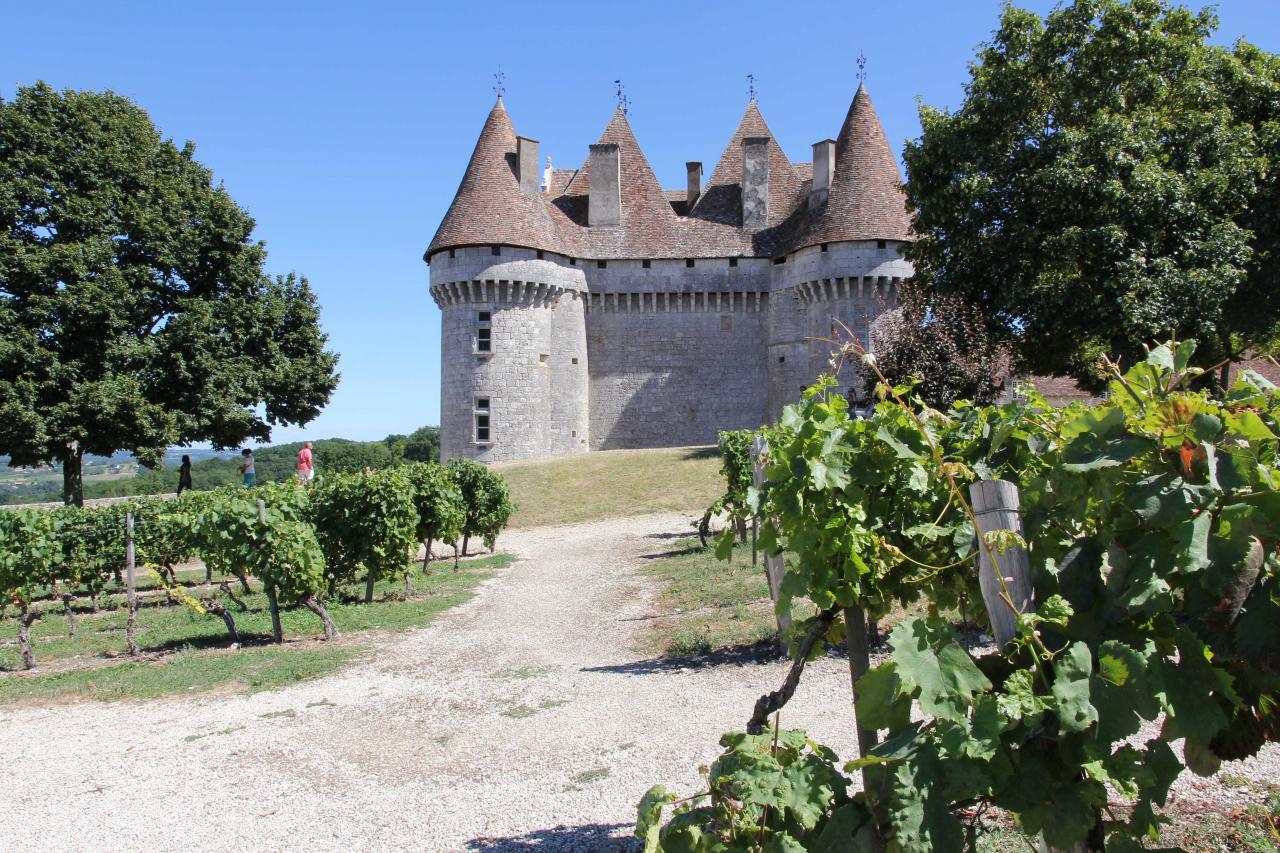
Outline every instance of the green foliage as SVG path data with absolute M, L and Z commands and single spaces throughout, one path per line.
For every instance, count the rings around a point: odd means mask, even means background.
M 362 571 L 375 580 L 404 577 L 415 544 L 419 515 L 414 502 L 414 490 L 409 478 L 397 469 L 377 472 L 331 475 L 308 490 L 311 494 L 311 514 L 331 579 L 339 583 L 351 581 Z
M 751 501 L 766 518 L 765 547 L 793 553 L 783 591 L 806 595 L 821 607 L 851 603 L 882 613 L 889 603 L 926 595 L 931 613 L 899 625 L 891 635 L 892 659 L 867 673 L 858 686 L 860 724 L 888 733 L 881 745 L 848 769 L 868 768 L 879 794 L 871 801 L 855 797 L 898 850 L 957 849 L 966 835 L 952 809 L 955 803 L 987 802 L 1014 813 L 1024 831 L 1060 848 L 1106 834 L 1118 845 L 1159 837 L 1158 810 L 1183 766 L 1207 774 L 1222 760 L 1248 757 L 1280 730 L 1280 556 L 1280 394 L 1257 376 L 1245 377 L 1220 398 L 1187 389 L 1202 371 L 1192 366 L 1195 344 L 1170 342 L 1112 381 L 1108 403 L 1053 409 L 1037 396 L 999 408 L 956 407 L 945 414 L 886 401 L 866 421 L 849 421 L 844 402 L 821 380 L 771 433 L 768 483 Z M 963 593 L 978 602 L 969 565 L 974 534 L 961 486 L 976 476 L 1020 483 L 1024 532 L 1039 611 L 1020 615 L 1011 645 L 974 659 L 937 613 Z M 1142 722 L 1166 719 L 1163 737 L 1133 743 Z M 1102 816 L 1109 789 L 1130 801 L 1131 809 Z M 1014 539 L 994 536 L 997 564 Z M 1166 741 L 1185 737 L 1184 756 L 1175 756 Z M 774 790 L 767 802 L 782 809 L 783 792 Z
M 465 459 L 454 459 L 446 466 L 462 494 L 466 507 L 466 512 L 462 532 L 464 536 L 480 535 L 486 547 L 492 549 L 500 532 L 517 508 L 510 498 L 508 487 L 504 479 L 481 464 Z
M 250 241 L 254 223 L 194 157 L 194 146 L 163 139 L 143 110 L 117 94 L 54 90 L 43 83 L 19 89 L 15 98 L 0 104 L 0 344 L 0 450 L 18 464 L 62 461 L 70 499 L 78 499 L 81 454 L 129 450 L 145 463 L 156 463 L 167 446 L 205 440 L 224 447 L 269 437 L 272 424 L 305 423 L 316 416 L 336 385 L 336 355 L 324 349 L 317 302 L 305 279 L 264 275 L 264 245 Z
M 729 523 L 717 543 L 717 552 L 726 558 L 732 551 L 735 530 L 740 534 L 745 534 L 745 523 L 750 514 L 747 504 L 748 491 L 752 484 L 753 467 L 750 452 L 752 444 L 759 432 L 755 430 L 736 430 L 732 431 L 719 431 L 717 435 L 721 464 L 720 474 L 725 478 L 725 493 L 714 502 L 706 511 L 699 529 L 699 535 L 704 545 L 711 518 L 722 513 L 728 513 Z
M 466 505 L 461 491 L 448 470 L 435 462 L 418 462 L 402 469 L 413 489 L 413 501 L 417 512 L 416 537 L 418 542 L 454 542 L 461 533 L 466 517 Z
M 59 519 L 51 514 L 35 510 L 20 510 L 0 513 L 0 594 L 3 598 L 0 605 L 14 604 L 25 610 L 34 598 L 37 589 L 48 584 L 59 575 L 63 560 L 63 553 L 58 539 Z
M 253 575 L 274 588 L 283 603 L 297 602 L 320 593 L 324 587 L 325 560 L 309 517 L 308 492 L 296 484 L 271 484 L 252 490 L 229 488 L 217 491 L 195 517 L 193 527 L 197 540 L 196 549 L 207 564 L 228 573 Z M 265 519 L 259 517 L 258 499 L 264 502 Z
M 730 733 L 720 739 L 725 751 L 706 772 L 706 791 L 675 806 L 669 823 L 661 825 L 664 806 L 677 802 L 677 797 L 660 785 L 649 790 L 639 805 L 635 835 L 644 841 L 644 852 L 662 851 L 687 853 L 725 851 L 870 851 L 860 830 L 870 821 L 866 810 L 848 798 L 847 781 L 836 767 L 836 753 L 808 739 L 802 730 L 781 730 L 758 735 Z
M 1098 389 L 1107 383 L 1096 362 L 1105 353 L 1130 365 L 1142 361 L 1144 342 L 1172 335 L 1199 339 L 1198 363 L 1206 367 L 1265 344 L 1276 336 L 1280 294 L 1275 287 L 1280 229 L 1280 59 L 1243 42 L 1229 48 L 1206 43 L 1218 23 L 1211 9 L 1198 13 L 1158 0 L 1075 0 L 1044 17 L 1010 5 L 1004 9 L 992 41 L 978 50 L 962 106 L 953 112 L 921 107 L 922 136 L 906 146 L 907 194 L 919 238 L 906 249 L 919 283 L 928 291 L 958 295 L 982 310 L 1000 336 L 1014 343 L 1018 359 L 1035 373 L 1073 376 Z

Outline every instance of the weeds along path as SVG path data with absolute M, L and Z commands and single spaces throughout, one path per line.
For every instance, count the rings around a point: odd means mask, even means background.
M 0 709 L 0 754 L 7 756 L 0 797 L 8 847 L 206 849 L 629 850 L 636 803 L 650 785 L 661 782 L 693 791 L 698 782 L 694 768 L 715 758 L 720 733 L 743 726 L 757 696 L 781 682 L 783 664 L 743 662 L 691 667 L 648 658 L 635 650 L 654 608 L 652 583 L 636 572 L 646 559 L 692 531 L 689 517 L 670 514 L 505 533 L 499 544 L 522 559 L 487 583 L 476 598 L 424 628 L 389 640 L 363 662 L 335 675 L 274 692 L 149 702 Z M 782 717 L 784 725 L 807 727 L 812 735 L 849 755 L 848 691 L 843 660 L 818 660 Z

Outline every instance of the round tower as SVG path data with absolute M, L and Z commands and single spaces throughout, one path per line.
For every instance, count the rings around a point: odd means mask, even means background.
M 588 396 L 584 295 L 587 287 L 581 270 L 536 257 L 534 250 L 485 246 L 454 249 L 432 260 L 431 293 L 442 313 L 441 460 L 463 457 L 485 462 L 505 461 L 585 451 L 589 448 Z M 512 260 L 493 257 L 494 248 Z
M 821 339 L 842 339 L 850 333 L 869 349 L 871 323 L 882 313 L 897 306 L 898 288 L 914 271 L 901 252 L 910 240 L 910 221 L 897 164 L 864 86 L 859 86 L 838 137 L 813 145 L 813 175 L 808 202 L 807 220 L 793 244 L 794 251 L 774 261 L 771 284 L 769 367 L 769 417 L 776 421 L 784 405 L 797 399 L 802 389 L 828 368 L 832 345 Z M 840 390 L 854 400 L 867 398 L 856 365 L 847 365 L 838 378 Z

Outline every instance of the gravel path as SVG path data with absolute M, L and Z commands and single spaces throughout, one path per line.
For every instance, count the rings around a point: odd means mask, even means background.
M 633 850 L 630 831 L 638 798 L 655 782 L 692 792 L 699 781 L 696 768 L 715 758 L 720 733 L 743 726 L 756 697 L 780 684 L 785 664 L 751 662 L 684 668 L 637 654 L 638 635 L 655 612 L 650 582 L 636 573 L 644 558 L 690 530 L 686 516 L 662 515 L 504 534 L 501 545 L 523 559 L 484 586 L 476 598 L 425 628 L 394 638 L 367 661 L 335 675 L 274 692 L 135 704 L 94 704 L 0 711 L 0 750 L 7 763 L 0 785 L 0 816 L 9 849 L 245 849 L 333 850 L 408 849 L 440 851 Z M 782 720 L 851 757 L 847 673 L 843 659 L 825 658 L 813 663 Z M 1260 765 L 1232 771 L 1260 779 L 1275 778 L 1276 749 Z

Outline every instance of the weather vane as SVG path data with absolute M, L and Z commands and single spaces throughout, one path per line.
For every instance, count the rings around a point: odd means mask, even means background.
M 629 115 L 629 100 L 624 91 L 624 87 L 620 79 L 615 79 L 615 95 L 619 107 L 625 115 Z
M 495 83 L 493 88 L 498 98 L 502 98 L 505 93 L 505 76 L 500 65 L 498 70 L 493 76 Z
M 857 77 L 860 83 L 865 83 L 866 77 L 866 73 L 865 69 L 866 65 L 866 57 L 864 52 L 860 49 L 859 55 L 857 61 L 858 70 Z
M 748 88 L 749 101 L 756 101 L 756 90 L 754 78 L 754 75 L 749 73 L 746 77 Z

